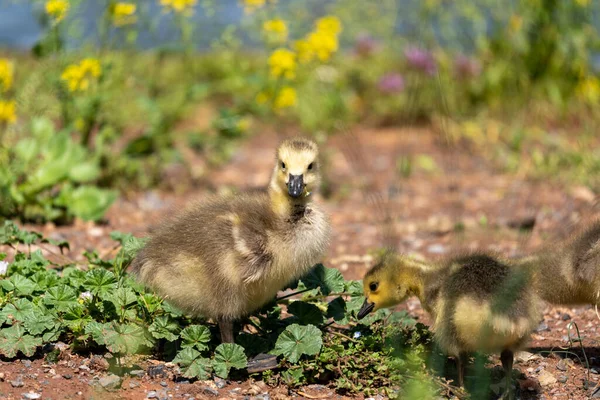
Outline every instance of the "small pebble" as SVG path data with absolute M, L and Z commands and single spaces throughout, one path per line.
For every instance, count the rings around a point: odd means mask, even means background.
M 147 368 L 148 375 L 152 378 L 161 377 L 165 377 L 167 376 L 164 365 L 160 364 L 161 365 L 151 366 Z
M 64 377 L 63 378 L 68 380 L 72 379 L 72 375 L 70 374 L 66 374 L 62 376 Z
M 90 368 L 88 366 L 84 365 L 80 365 L 79 368 L 80 370 L 85 371 L 90 371 Z
M 217 377 L 215 377 L 214 380 L 214 382 L 218 389 L 221 389 L 225 387 L 226 386 L 226 382 L 224 379 Z
M 131 380 L 129 383 L 129 388 L 132 389 L 133 389 L 140 386 L 140 383 L 135 380 Z
M 202 393 L 209 395 L 216 396 L 220 395 L 219 394 L 218 390 L 215 389 L 208 386 L 203 386 L 201 389 Z
M 30 360 L 24 360 L 23 363 L 26 368 L 31 368 L 31 364 L 32 364 Z
M 570 320 L 571 318 L 570 314 L 564 313 L 561 315 L 561 319 L 564 321 Z
M 120 387 L 121 383 L 121 378 L 118 376 L 113 374 L 109 374 L 99 379 L 98 383 L 103 387 L 107 389 L 116 389 Z
M 12 387 L 23 387 L 24 385 L 22 378 L 18 377 L 17 379 L 10 382 Z
M 566 383 L 568 379 L 569 378 L 565 375 L 560 375 L 558 378 L 558 382 L 562 383 Z
M 4 381 L 5 379 L 5 374 L 2 372 L 0 372 L 0 381 Z
M 159 398 L 158 397 L 158 393 L 155 391 L 149 391 L 147 394 L 146 398 L 149 399 Z
M 161 386 L 166 387 L 168 386 L 167 382 L 163 381 L 161 381 L 160 384 Z
M 29 392 L 31 393 L 23 393 L 22 395 L 24 399 L 30 400 L 34 400 L 39 399 L 42 397 L 41 394 L 37 393 Z

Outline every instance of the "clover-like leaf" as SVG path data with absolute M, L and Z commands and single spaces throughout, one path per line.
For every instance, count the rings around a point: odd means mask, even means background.
M 91 293 L 101 298 L 105 298 L 115 290 L 117 283 L 115 275 L 111 272 L 103 268 L 96 268 L 87 272 L 85 280 L 83 284 Z
M 147 332 L 143 327 L 133 324 L 124 324 L 112 323 L 111 326 L 103 331 L 107 334 L 104 338 L 104 342 L 108 350 L 113 353 L 119 353 L 134 354 L 139 352 L 144 348 L 152 346 L 153 342 L 151 341 Z
M 30 313 L 34 308 L 33 304 L 28 300 L 23 298 L 19 298 L 12 303 L 7 304 L 0 312 L 0 325 L 7 320 L 10 324 L 14 321 L 18 321 L 20 322 L 24 321 L 28 313 Z
M 35 353 L 37 347 L 42 344 L 42 338 L 36 337 L 26 334 L 24 329 L 20 324 L 16 324 L 11 327 L 0 330 L 0 353 L 9 358 L 15 357 L 18 351 L 22 352 L 25 356 L 30 357 Z
M 182 376 L 190 378 L 197 378 L 201 380 L 205 380 L 210 378 L 211 367 L 212 368 L 210 359 L 202 357 L 200 352 L 193 348 L 185 348 L 179 352 L 173 360 L 173 362 L 179 364 L 182 368 Z
M 231 343 L 223 343 L 216 348 L 212 365 L 216 375 L 222 378 L 227 378 L 231 368 L 243 369 L 247 367 L 247 358 L 242 347 L 239 345 Z
M 318 325 L 322 323 L 324 318 L 323 313 L 316 305 L 302 301 L 293 301 L 288 307 L 288 312 L 298 318 L 301 324 L 305 325 L 309 324 Z
M 72 305 L 77 302 L 77 293 L 70 287 L 66 285 L 61 285 L 56 287 L 51 288 L 45 293 L 44 298 L 44 304 L 53 306 L 57 311 L 65 311 Z
M 285 329 L 279 336 L 275 345 L 275 348 L 272 353 L 276 355 L 282 355 L 292 363 L 296 363 L 302 355 L 313 355 L 318 354 L 322 346 L 322 334 L 319 329 L 312 325 L 303 326 L 296 324 L 292 324 Z
M 301 279 L 306 288 L 312 289 L 313 288 L 319 288 L 323 294 L 338 293 L 343 292 L 344 288 L 344 279 L 340 271 L 334 268 L 328 268 L 318 263 L 310 272 L 308 275 Z
M 208 343 L 210 342 L 211 336 L 209 329 L 205 326 L 201 325 L 191 325 L 182 330 L 180 335 L 184 342 L 181 344 L 182 348 L 195 348 L 200 351 L 202 351 L 208 348 Z
M 163 315 L 155 318 L 153 322 L 149 327 L 149 331 L 154 338 L 159 339 L 163 338 L 171 342 L 177 340 L 179 331 L 180 331 L 180 326 L 167 315 Z

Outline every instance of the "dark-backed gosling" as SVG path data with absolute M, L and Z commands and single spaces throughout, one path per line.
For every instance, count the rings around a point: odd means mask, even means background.
M 521 265 L 532 267 L 535 271 L 539 295 L 547 302 L 557 305 L 570 305 L 589 304 L 598 305 L 600 298 L 600 221 L 596 221 L 558 246 L 544 249 L 529 257 L 520 260 Z
M 543 310 L 541 301 L 532 285 L 531 269 L 512 266 L 495 256 L 479 253 L 451 258 L 439 264 L 430 264 L 399 255 L 387 255 L 365 275 L 363 283 L 366 299 L 358 315 L 360 319 L 372 311 L 401 303 L 409 296 L 418 296 L 423 308 L 432 315 L 434 336 L 441 348 L 448 354 L 456 357 L 458 366 L 458 383 L 462 386 L 464 382 L 464 365 L 468 354 L 472 352 L 499 352 L 506 375 L 507 390 L 504 394 L 512 398 L 511 375 L 514 351 L 522 347 L 528 339 L 531 332 L 538 326 Z
M 255 311 L 272 299 L 285 285 L 307 273 L 322 257 L 328 246 L 330 231 L 329 221 L 324 213 L 313 201 L 313 193 L 318 188 L 320 179 L 317 144 L 307 138 L 287 139 L 278 147 L 272 176 L 268 189 L 262 192 L 239 194 L 203 200 L 193 205 L 170 221 L 163 223 L 151 236 L 149 241 L 134 260 L 132 268 L 142 282 L 173 304 L 189 314 L 211 318 L 218 322 L 223 342 L 233 342 L 233 322 Z

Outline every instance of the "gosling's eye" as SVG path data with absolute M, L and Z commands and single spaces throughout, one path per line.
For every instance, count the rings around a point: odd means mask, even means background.
M 378 288 L 378 282 L 372 282 L 371 284 L 370 282 L 369 288 L 372 292 L 376 291 Z
M 281 166 L 282 170 L 285 170 L 286 168 L 286 164 L 283 162 L 281 162 Z
M 310 170 L 312 170 L 314 165 L 314 163 L 311 163 L 309 164 L 307 169 Z

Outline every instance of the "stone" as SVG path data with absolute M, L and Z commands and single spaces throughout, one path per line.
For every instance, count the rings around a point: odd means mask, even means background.
M 90 363 L 90 368 L 96 369 L 101 371 L 105 371 L 109 369 L 110 365 L 107 359 L 103 357 L 98 355 L 95 355 L 91 358 Z
M 568 367 L 566 362 L 564 360 L 560 360 L 557 365 L 556 368 L 561 371 L 567 371 Z
M 204 386 L 200 388 L 201 392 L 207 395 L 214 396 L 218 396 L 219 394 L 218 390 L 215 389 L 208 386 Z
M 566 383 L 568 379 L 569 378 L 565 375 L 560 375 L 558 378 L 558 382 L 562 383 Z
M 155 391 L 149 391 L 146 396 L 147 399 L 153 399 L 158 398 L 158 393 Z
M 70 374 L 66 374 L 62 376 L 64 377 L 63 378 L 68 380 L 72 379 L 73 376 Z
M 521 351 L 516 353 L 515 358 L 516 362 L 520 362 L 524 363 L 529 361 L 529 360 L 533 359 L 535 355 L 532 353 L 525 351 Z
M 568 314 L 567 313 L 563 313 L 561 316 L 561 318 L 563 321 L 567 321 L 571 319 L 571 316 Z
M 225 380 L 221 378 L 217 377 L 215 377 L 214 380 L 214 382 L 217 388 L 220 389 L 224 388 L 226 385 L 227 384 Z
M 107 389 L 117 389 L 120 387 L 121 383 L 121 378 L 118 376 L 113 374 L 109 374 L 99 379 L 98 383 L 104 388 Z
M 271 400 L 270 395 L 267 393 L 262 393 L 264 394 L 260 394 L 254 397 L 254 400 Z
M 32 364 L 30 360 L 25 360 L 24 359 L 23 364 L 26 368 L 31 368 L 31 366 Z
M 128 373 L 132 376 L 135 376 L 140 378 L 144 376 L 147 373 L 143 370 L 133 370 Z
M 546 323 L 543 322 L 538 325 L 538 327 L 534 330 L 537 332 L 551 331 L 550 330 L 550 329 Z
M 158 364 L 160 365 L 151 366 L 147 368 L 147 372 L 150 377 L 151 378 L 155 378 L 160 377 L 164 378 L 167 377 L 167 373 L 165 370 L 165 366 L 162 364 Z
M 12 387 L 23 387 L 24 385 L 24 383 L 21 376 L 18 376 L 17 379 L 11 381 L 10 383 Z
M 132 389 L 136 388 L 140 386 L 140 383 L 138 381 L 134 380 L 130 380 L 129 384 L 129 388 Z
M 163 381 L 161 381 L 160 384 L 161 386 L 166 387 L 168 386 L 167 382 Z
M 557 380 L 552 374 L 545 370 L 544 370 L 540 372 L 538 376 L 538 380 L 541 386 L 549 386 L 557 382 Z
M 37 393 L 29 392 L 31 393 L 23 393 L 22 395 L 24 399 L 31 400 L 36 400 L 41 398 L 42 396 L 41 394 Z

